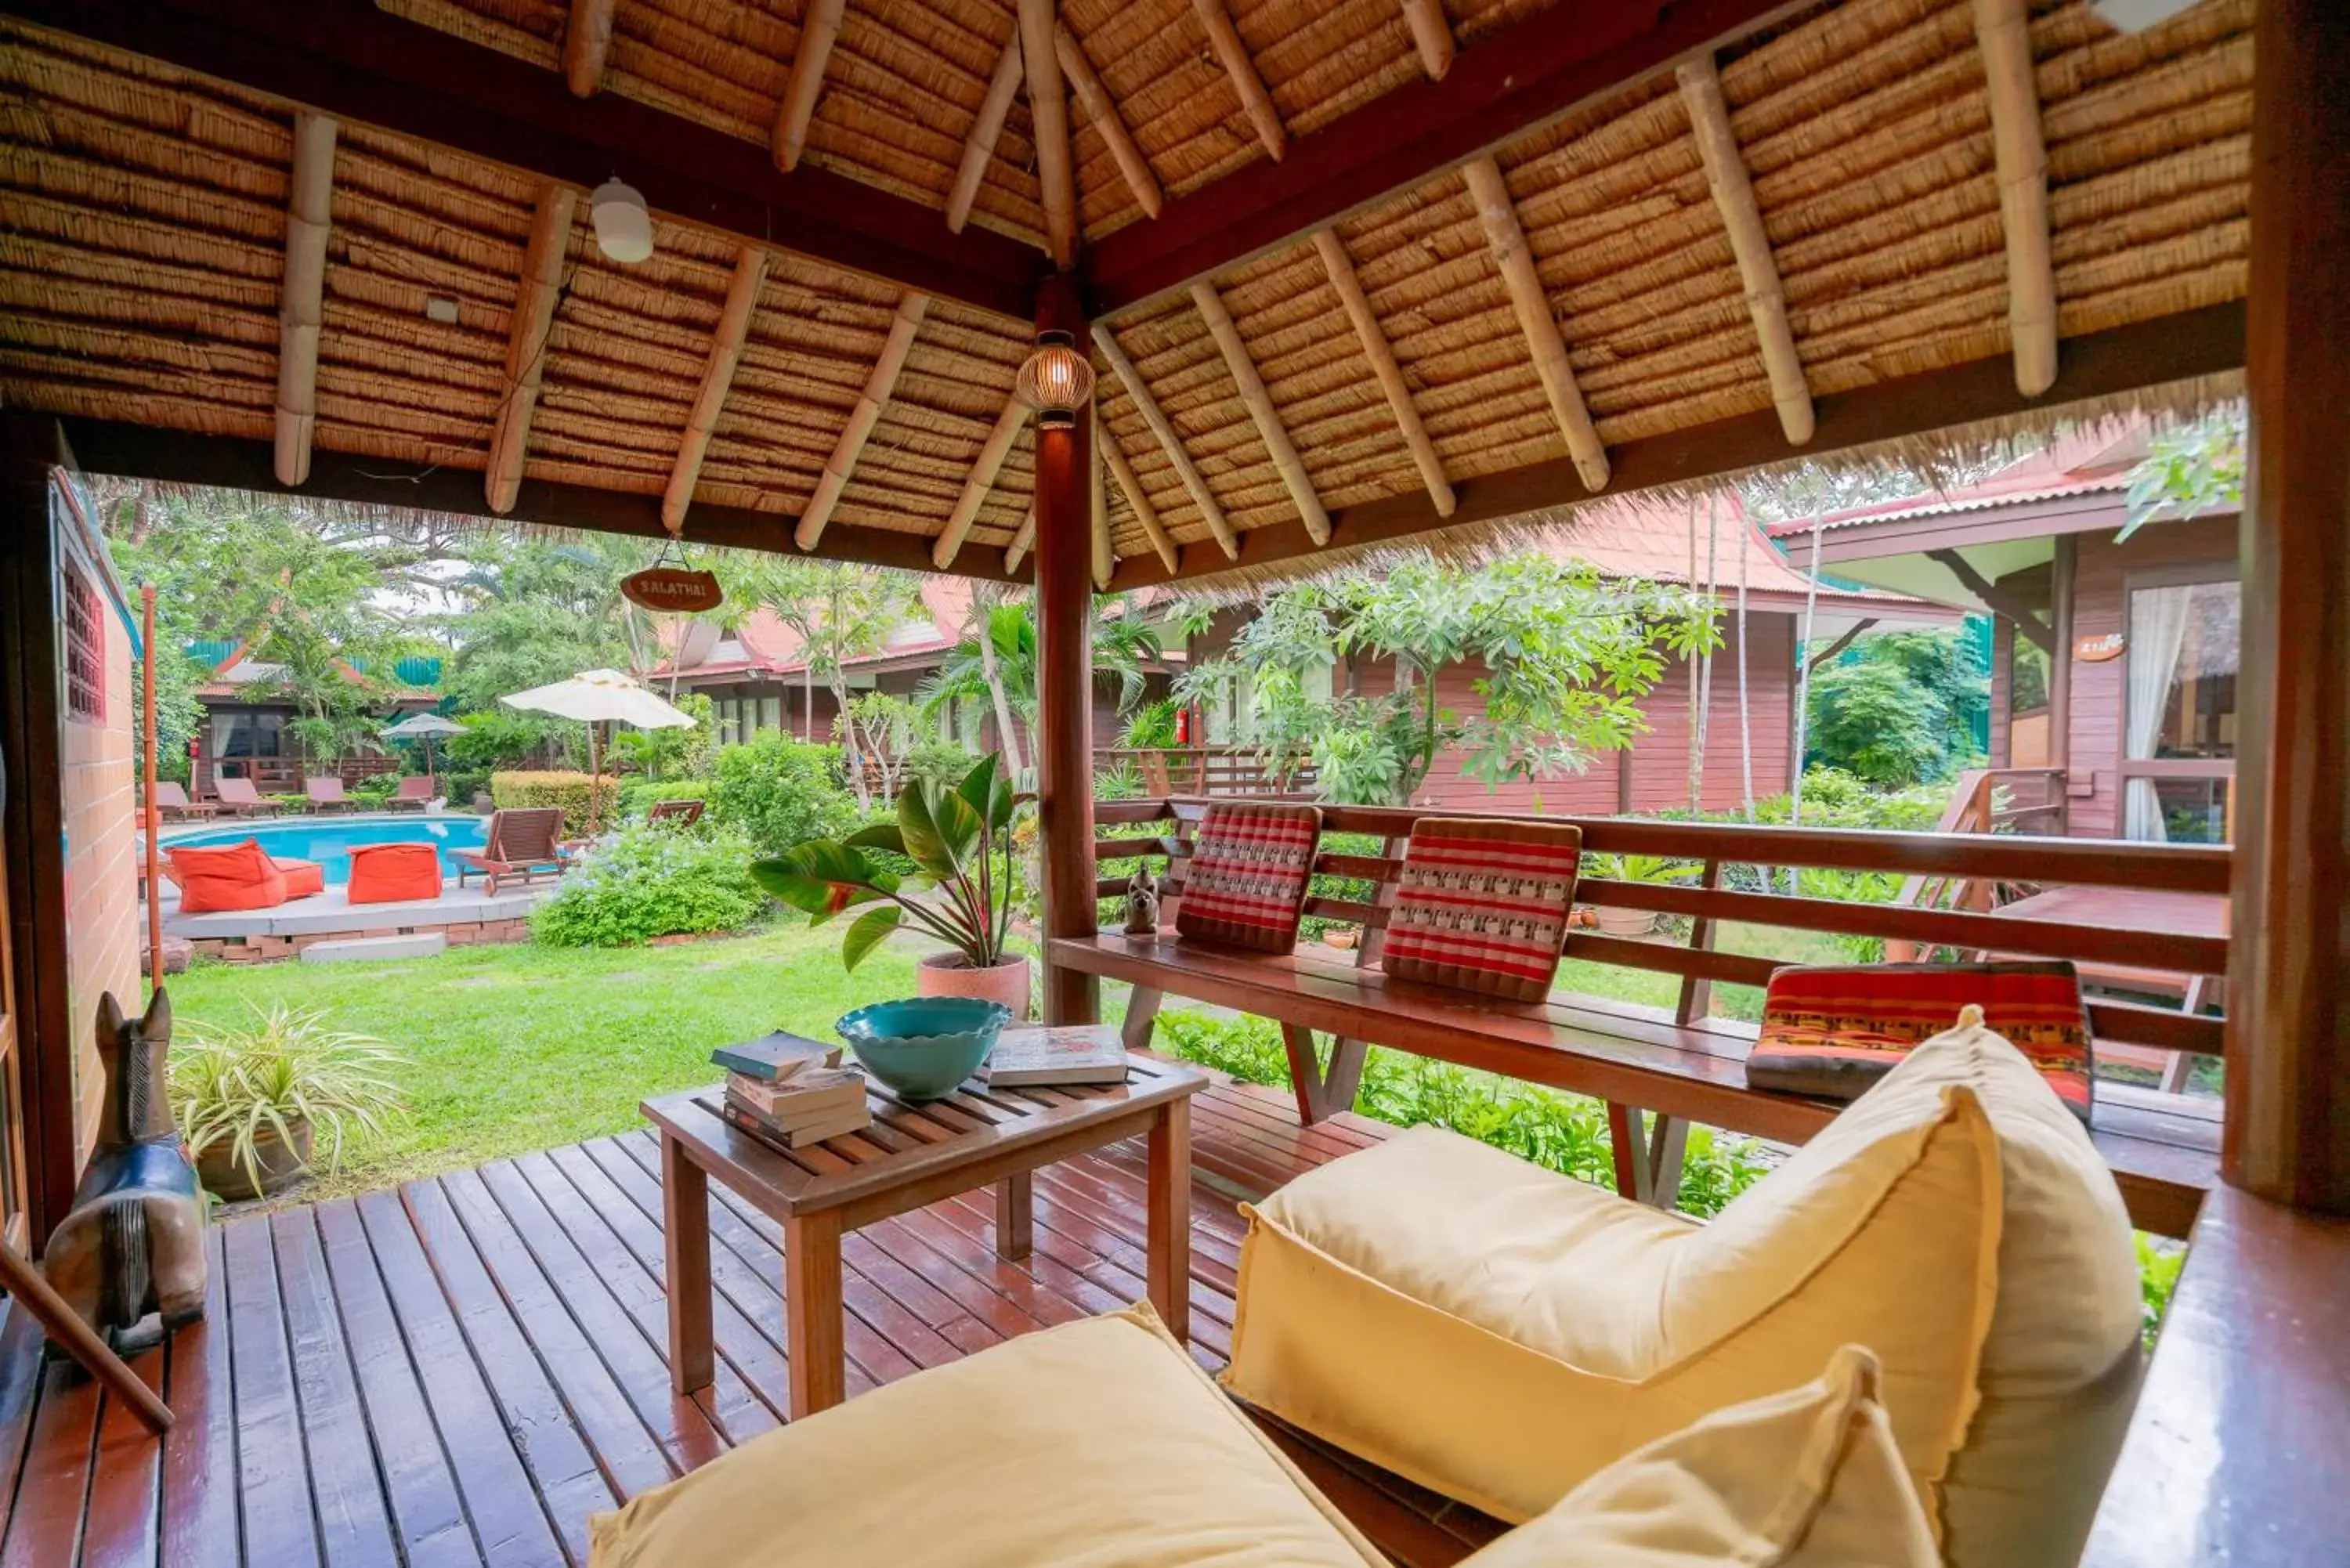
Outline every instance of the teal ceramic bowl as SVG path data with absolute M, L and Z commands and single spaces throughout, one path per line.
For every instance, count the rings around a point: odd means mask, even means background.
M 901 1097 L 919 1101 L 949 1096 L 985 1061 L 1011 1012 L 1001 1003 L 972 998 L 938 997 L 884 1002 L 859 1008 L 839 1018 L 835 1028 L 869 1074 Z

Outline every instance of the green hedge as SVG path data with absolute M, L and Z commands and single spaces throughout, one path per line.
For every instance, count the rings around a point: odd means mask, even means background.
M 749 879 L 750 846 L 741 836 L 721 832 L 707 837 L 638 824 L 588 852 L 564 877 L 556 893 L 533 911 L 532 929 L 536 941 L 552 946 L 606 947 L 639 944 L 658 936 L 736 930 L 768 909 L 770 901 Z
M 565 811 L 565 832 L 572 837 L 586 834 L 588 826 L 591 781 L 588 774 L 572 771 L 501 771 L 492 774 L 490 786 L 494 804 L 500 809 L 558 806 Z M 592 781 L 596 791 L 597 820 L 608 826 L 616 821 L 619 786 L 617 778 L 607 775 Z
M 687 799 L 709 800 L 715 787 L 713 782 L 705 779 L 659 781 L 630 780 L 620 791 L 620 806 L 623 818 L 633 821 L 642 819 L 654 803 L 670 800 Z

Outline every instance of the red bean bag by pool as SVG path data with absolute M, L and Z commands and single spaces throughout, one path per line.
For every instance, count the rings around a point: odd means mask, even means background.
M 289 894 L 286 876 L 252 838 L 240 844 L 216 847 L 172 847 L 163 852 L 172 879 L 181 888 L 181 913 L 191 914 L 238 911 L 273 908 L 285 902 Z
M 348 902 L 355 904 L 439 898 L 443 888 L 438 852 L 429 844 L 407 843 L 355 846 L 350 852 L 351 869 L 348 891 Z
M 296 858 L 272 857 L 272 865 L 284 877 L 286 884 L 285 897 L 288 900 L 322 893 L 324 889 L 324 868 L 321 863 Z

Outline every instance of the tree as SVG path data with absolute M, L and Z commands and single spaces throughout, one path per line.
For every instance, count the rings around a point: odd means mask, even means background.
M 2241 508 L 2245 469 L 2246 410 L 2240 401 L 2214 410 L 2199 420 L 2155 432 L 2150 441 L 2149 455 L 2134 469 L 2126 498 L 2127 521 L 2116 538 L 2124 541 L 2147 523 Z
M 1178 698 L 1191 702 L 1243 691 L 1237 742 L 1256 752 L 1277 777 L 1312 762 L 1326 796 L 1346 802 L 1408 804 L 1447 749 L 1465 753 L 1464 772 L 1492 784 L 1580 772 L 1596 753 L 1626 747 L 1647 728 L 1638 701 L 1655 686 L 1669 655 L 1690 656 L 1721 642 L 1709 602 L 1677 587 L 1608 578 L 1588 565 L 1530 554 L 1469 571 L 1421 555 L 1378 570 L 1355 568 L 1274 595 L 1239 632 L 1226 655 L 1196 667 L 1177 684 Z M 1463 716 L 1441 706 L 1436 678 L 1449 667 L 1471 661 L 1483 667 L 1474 684 L 1482 711 Z M 1393 660 L 1392 690 L 1368 695 L 1336 680 L 1338 667 L 1365 653 Z M 1327 670 L 1332 677 L 1326 697 L 1307 673 Z
M 917 691 L 926 714 L 964 701 L 984 699 L 992 704 L 1008 776 L 1027 780 L 1013 724 L 1015 718 L 1034 729 L 1038 703 L 1038 643 L 1031 602 L 1026 596 L 996 599 L 984 594 L 974 597 L 975 627 Z M 1149 671 L 1162 655 L 1159 637 L 1133 595 L 1097 599 L 1091 642 L 1095 677 L 1117 682 L 1117 711 L 1126 712 L 1140 702 Z
M 801 638 L 806 680 L 823 680 L 834 695 L 837 713 L 847 714 L 851 703 L 845 672 L 849 662 L 884 651 L 892 634 L 921 608 L 917 579 L 908 573 L 853 564 L 770 557 L 736 566 L 736 590 L 745 596 L 745 609 L 762 604 Z M 869 810 L 872 803 L 862 767 L 852 765 L 847 772 L 860 810 Z
M 512 714 L 536 742 L 571 757 L 581 735 L 577 724 L 546 716 L 518 714 L 498 703 L 504 695 L 565 680 L 588 669 L 635 667 L 648 643 L 619 588 L 621 578 L 642 566 L 647 551 L 640 542 L 600 536 L 562 541 L 535 535 L 484 535 L 471 545 L 466 572 L 442 586 L 460 607 L 443 619 L 456 649 L 443 682 L 463 712 Z
M 1972 758 L 1971 724 L 1989 701 L 1987 677 L 1970 667 L 1960 633 L 1954 630 L 1887 632 L 1863 639 L 1853 650 L 1814 675 L 1809 697 L 1808 745 L 1812 759 L 1876 784 L 1897 788 L 1945 778 Z

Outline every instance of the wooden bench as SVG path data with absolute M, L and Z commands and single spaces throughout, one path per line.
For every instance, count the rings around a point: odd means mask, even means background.
M 1976 878 L 2024 886 L 2057 882 L 2205 893 L 2225 891 L 2229 861 L 2225 849 L 1980 836 L 1964 837 L 1580 818 L 1586 855 L 1629 853 L 1684 859 L 1700 867 L 1693 885 L 1634 883 L 1593 877 L 1579 884 L 1578 903 L 1688 918 L 1687 941 L 1610 937 L 1578 929 L 1568 940 L 1567 957 L 1677 976 L 1678 1004 L 1669 1011 L 1563 992 L 1538 1004 L 1501 1002 L 1388 977 L 1375 966 L 1404 844 L 1417 817 L 1442 814 L 1410 809 L 1327 807 L 1324 832 L 1377 835 L 1381 854 L 1322 853 L 1316 871 L 1369 885 L 1367 898 L 1311 898 L 1306 912 L 1360 926 L 1363 939 L 1351 955 L 1307 945 L 1290 956 L 1244 952 L 1162 934 L 1054 940 L 1050 961 L 1135 986 L 1127 1038 L 1143 1044 L 1164 997 L 1173 995 L 1263 1016 L 1282 1026 L 1302 1118 L 1311 1121 L 1352 1104 L 1368 1044 L 1386 1046 L 1603 1099 L 1608 1106 L 1619 1191 L 1669 1206 L 1678 1188 L 1680 1152 L 1690 1123 L 1797 1144 L 1835 1117 L 1837 1104 L 1749 1087 L 1744 1073 L 1753 1026 L 1711 1015 L 1714 984 L 1762 985 L 1780 961 L 1717 947 L 1724 923 L 1890 938 L 1968 956 L 1990 952 L 2134 964 L 2189 976 L 2225 971 L 2226 939 L 1891 904 L 1850 903 L 1723 886 L 1731 866 L 1800 867 Z M 2218 1168 L 2218 1124 L 2147 1095 L 2101 1098 L 2092 1136 L 2114 1169 L 2139 1227 L 2184 1236 Z M 1103 803 L 1096 816 L 1104 826 L 1155 828 L 1148 836 L 1104 836 L 1094 846 L 1099 863 L 1163 857 L 1169 865 L 1162 919 L 1171 919 L 1203 800 Z M 2095 1039 L 2166 1052 L 2220 1053 L 2220 1020 L 2126 1002 L 2091 1001 Z M 1099 879 L 1105 898 L 1123 889 L 1122 875 Z M 1326 1067 L 1316 1035 L 1331 1036 Z

